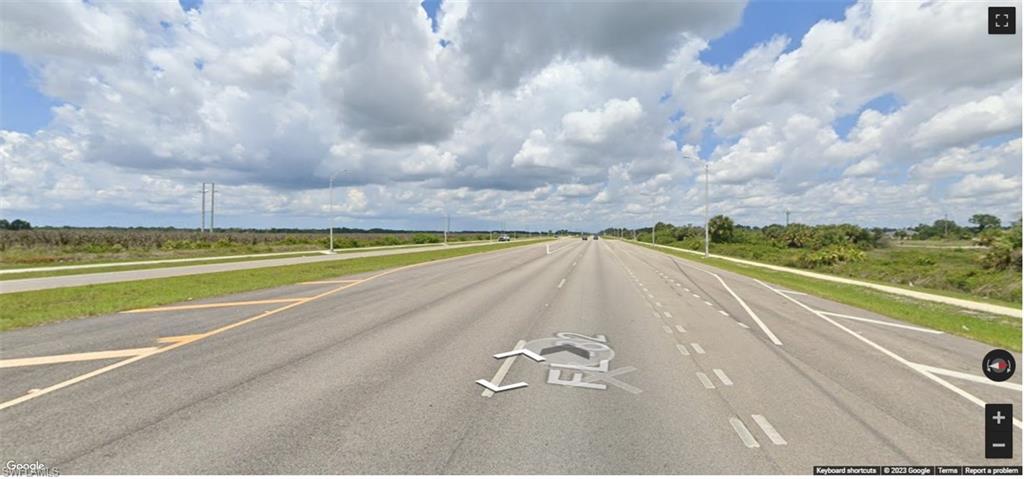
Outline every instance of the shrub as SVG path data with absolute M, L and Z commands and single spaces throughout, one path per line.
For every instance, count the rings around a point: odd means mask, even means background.
M 845 263 L 860 261 L 865 258 L 864 252 L 854 247 L 847 245 L 834 245 L 818 250 L 805 253 L 798 258 L 798 262 L 802 267 L 813 268 L 824 266 L 828 266 Z

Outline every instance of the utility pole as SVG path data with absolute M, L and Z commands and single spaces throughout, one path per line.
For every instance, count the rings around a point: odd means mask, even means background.
M 943 237 L 948 239 L 948 213 L 944 213 L 944 233 Z
M 207 183 L 202 183 L 201 210 L 201 224 L 200 233 L 205 232 L 206 226 L 206 212 L 205 208 L 206 204 L 206 187 Z
M 705 247 L 704 256 L 706 259 L 709 255 L 709 242 L 710 238 L 709 233 L 709 219 L 708 215 L 709 207 L 709 166 L 707 162 L 705 162 L 705 233 Z
M 336 178 L 339 174 L 349 171 L 346 168 L 345 170 L 337 171 L 332 174 L 329 179 L 329 250 L 332 254 L 334 251 L 333 224 L 334 219 L 333 210 L 334 199 L 333 190 L 333 185 Z
M 211 183 L 210 200 L 210 231 L 211 233 L 215 232 L 215 228 L 214 224 L 215 218 L 215 183 Z
M 652 239 L 651 243 L 652 245 L 656 244 L 655 237 L 656 217 L 654 213 L 654 209 L 656 206 L 656 196 L 652 196 Z
M 450 214 L 446 212 L 446 220 L 444 232 L 444 243 L 447 244 L 448 242 L 448 235 L 450 224 Z
M 790 210 L 787 208 L 785 212 L 786 217 L 786 221 L 785 224 L 788 228 L 790 221 Z

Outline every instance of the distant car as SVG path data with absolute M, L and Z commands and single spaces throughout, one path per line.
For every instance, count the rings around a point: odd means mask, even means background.
M 594 235 L 593 238 L 594 240 L 598 240 L 600 239 L 598 235 Z
M 507 235 L 501 235 L 498 239 L 499 242 L 507 242 L 511 241 L 511 238 Z
M 588 236 L 586 235 L 581 235 L 581 239 L 584 240 L 588 240 Z

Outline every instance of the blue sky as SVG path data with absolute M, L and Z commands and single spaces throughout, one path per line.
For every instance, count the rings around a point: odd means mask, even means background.
M 962 222 L 979 207 L 1009 217 L 1020 211 L 1020 44 L 1014 38 L 987 38 L 983 25 L 963 22 L 978 10 L 965 2 L 888 2 L 859 4 L 847 1 L 655 2 L 640 10 L 631 2 L 591 4 L 569 9 L 538 3 L 353 2 L 254 4 L 184 0 L 179 5 L 118 3 L 18 4 L 5 5 L 4 33 L 40 28 L 40 17 L 68 26 L 45 36 L 4 36 L 0 53 L 0 151 L 7 161 L 4 212 L 48 224 L 192 225 L 199 182 L 215 180 L 224 197 L 218 208 L 226 226 L 313 226 L 324 223 L 327 175 L 342 168 L 352 171 L 338 189 L 337 225 L 414 228 L 434 225 L 445 210 L 453 210 L 461 227 L 483 229 L 504 222 L 596 229 L 612 224 L 643 224 L 653 217 L 680 224 L 700 221 L 702 190 L 684 156 L 696 154 L 712 164 L 712 209 L 750 225 L 778 220 L 763 212 L 791 209 L 800 221 L 907 226 L 947 212 Z M 789 38 L 787 63 L 764 45 L 778 35 Z M 735 61 L 753 50 L 760 53 L 735 74 Z M 825 20 L 831 24 L 805 39 L 808 29 Z M 52 111 L 65 103 L 73 106 L 57 118 Z M 616 18 L 633 18 L 619 26 L 606 23 Z M 899 56 L 908 45 L 916 54 Z

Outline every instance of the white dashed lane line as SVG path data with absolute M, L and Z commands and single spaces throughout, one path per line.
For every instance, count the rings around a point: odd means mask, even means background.
M 708 376 L 701 372 L 697 372 L 696 374 L 698 378 L 703 385 L 707 389 L 715 389 L 714 385 L 708 377 Z
M 668 326 L 663 326 L 663 330 L 668 334 L 673 334 L 673 333 L 672 329 Z
M 776 445 L 786 445 L 787 443 L 772 425 L 768 421 L 764 416 L 755 414 L 751 416 L 757 424 L 761 427 L 767 437 Z
M 696 353 L 700 354 L 705 354 L 705 350 L 697 343 L 690 343 L 691 349 L 692 347 Z
M 678 332 L 682 333 L 686 333 L 687 331 L 680 325 L 676 325 L 675 327 Z
M 562 278 L 557 287 L 559 289 L 561 289 L 564 285 L 566 281 L 566 279 L 564 278 Z
M 725 374 L 723 370 L 719 369 L 713 369 L 713 371 L 722 383 L 727 386 L 731 386 L 734 384 L 729 377 Z
M 729 421 L 735 431 L 739 436 L 744 445 L 749 448 L 758 448 L 759 444 L 743 423 L 738 418 L 732 417 L 728 419 Z
M 690 354 L 689 352 L 683 344 L 677 344 L 676 346 L 680 353 L 685 356 L 689 356 Z
M 747 329 L 749 329 L 749 326 L 741 322 L 738 322 L 737 320 L 737 324 L 741 327 Z
M 671 318 L 673 317 L 671 313 L 667 311 L 663 312 L 663 314 L 666 318 Z
M 722 310 L 717 311 L 724 316 L 729 317 L 729 314 L 726 312 Z

